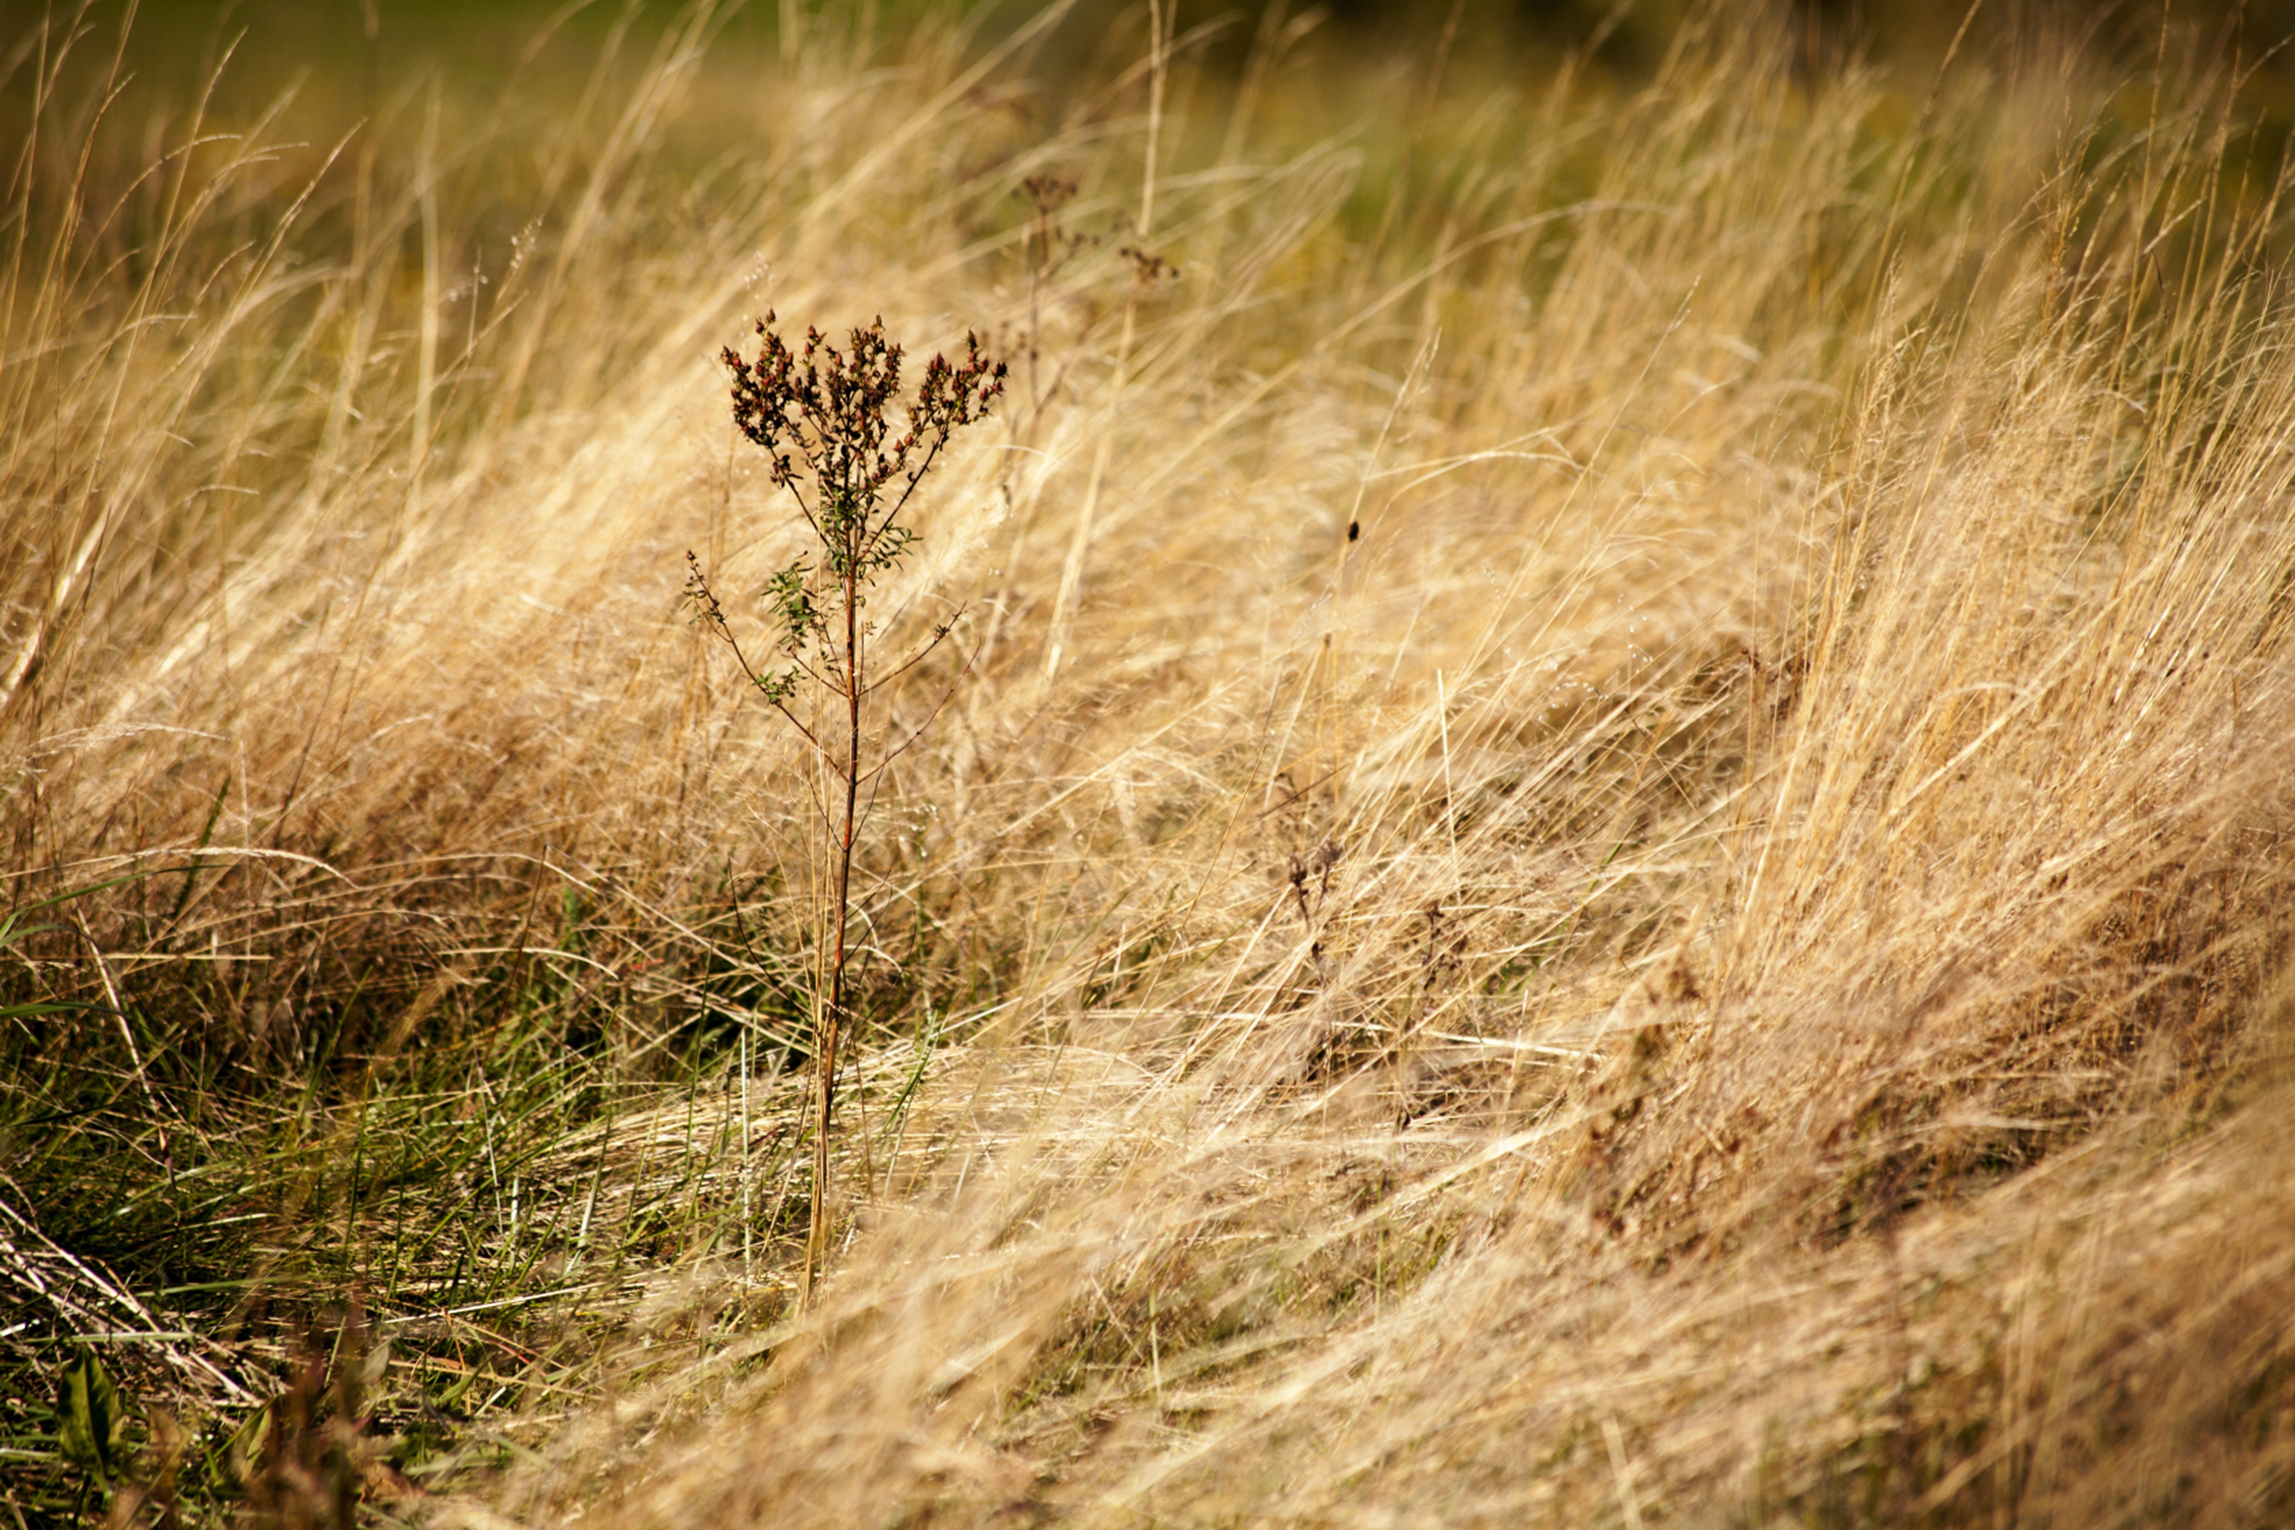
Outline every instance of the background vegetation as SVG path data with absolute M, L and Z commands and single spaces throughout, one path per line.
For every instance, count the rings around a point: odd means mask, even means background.
M 1630 23 L 1485 11 L 1182 13 L 1161 39 L 1141 9 L 729 11 L 704 1 L 672 14 L 316 21 L 10 13 L 0 270 L 0 586 L 0 1502 L 14 1521 L 601 1523 L 2277 1524 L 2295 1517 L 2295 990 L 2288 973 L 2295 363 L 2276 75 L 2247 22 L 1998 9 L 1942 40 L 1892 22 L 1724 3 Z M 836 1152 L 839 1234 L 815 1310 L 792 1303 L 808 1208 L 802 1083 L 821 873 L 797 751 L 678 602 L 691 547 L 737 618 L 796 547 L 713 359 L 764 309 L 830 330 L 876 317 L 920 356 L 978 328 L 1015 367 L 995 420 L 952 447 L 919 502 L 922 541 L 874 612 L 896 638 L 968 609 L 938 673 L 957 699 L 884 784 L 855 892 L 861 1017 Z

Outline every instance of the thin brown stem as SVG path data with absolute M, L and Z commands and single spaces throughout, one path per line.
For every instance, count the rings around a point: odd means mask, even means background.
M 858 618 L 859 598 L 857 560 L 848 559 L 843 602 L 844 697 L 848 724 L 846 767 L 841 773 L 845 789 L 842 822 L 837 832 L 832 903 L 833 951 L 830 962 L 828 1000 L 817 1021 L 815 1124 L 811 1203 L 801 1301 L 809 1309 L 826 1256 L 830 1229 L 830 1175 L 829 1148 L 835 1105 L 837 1052 L 844 1021 L 851 867 L 857 831 L 862 713 L 866 691 L 862 676 L 862 633 Z
M 950 618 L 949 622 L 936 628 L 932 637 L 919 649 L 897 665 L 895 669 L 871 682 L 868 688 L 870 693 L 888 686 L 931 655 L 949 635 L 955 620 L 960 619 L 964 612 L 961 607 L 955 617 Z

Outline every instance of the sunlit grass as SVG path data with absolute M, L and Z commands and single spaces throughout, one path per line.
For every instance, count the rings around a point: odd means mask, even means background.
M 900 18 L 815 28 L 792 60 L 706 5 L 622 35 L 561 35 L 488 96 L 436 75 L 379 76 L 372 122 L 335 64 L 270 117 L 224 67 L 206 108 L 133 82 L 104 110 L 114 16 L 63 50 L 60 18 L 7 85 L 20 135 L 0 279 L 0 764 L 18 938 L 4 970 L 8 1024 L 0 1097 L 1 1493 L 27 1523 L 100 1501 L 59 1447 L 49 1398 L 79 1338 L 136 1404 L 120 1505 L 166 1498 L 168 1417 L 188 1427 L 173 1494 L 216 1519 L 252 1474 L 260 1504 L 539 1523 L 794 1524 L 1028 1516 L 1105 1523 L 2273 1523 L 2290 1488 L 2286 854 L 2295 403 L 2280 188 L 2240 119 L 2234 66 L 2182 42 L 2134 67 L 2048 34 L 1985 33 L 1944 71 L 1821 65 L 1767 12 L 1688 21 L 1650 76 L 1515 60 L 1482 35 L 1395 54 L 1275 10 L 1217 38 Z M 838 1233 L 814 1312 L 793 1303 L 810 1202 L 802 1104 L 822 865 L 800 758 L 678 603 L 690 547 L 735 615 L 797 550 L 713 360 L 763 309 L 828 330 L 877 317 L 921 355 L 978 329 L 1015 367 L 995 422 L 952 448 L 919 503 L 921 544 L 872 611 L 898 637 L 967 608 L 938 676 L 956 698 L 876 798 L 856 899 L 862 1026 L 834 1150 Z M 359 1436 L 290 1427 L 358 1383 Z

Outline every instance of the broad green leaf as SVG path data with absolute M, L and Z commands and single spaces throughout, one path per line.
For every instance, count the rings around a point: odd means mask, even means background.
M 65 1367 L 58 1387 L 58 1446 L 64 1457 L 84 1470 L 106 1488 L 116 1481 L 124 1464 L 126 1413 L 118 1388 L 94 1352 L 83 1348 Z

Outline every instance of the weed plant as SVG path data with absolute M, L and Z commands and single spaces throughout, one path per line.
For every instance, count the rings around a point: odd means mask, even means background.
M 804 740 L 820 772 L 814 796 L 827 846 L 828 886 L 812 1032 L 816 1083 L 810 1209 L 799 1297 L 808 1307 L 830 1233 L 830 1158 L 839 1038 L 850 1017 L 845 1003 L 853 862 L 866 808 L 884 771 L 921 740 L 931 716 L 902 739 L 883 741 L 873 764 L 863 768 L 863 741 L 873 698 L 931 657 L 950 633 L 954 621 L 942 621 L 913 651 L 884 665 L 872 664 L 876 622 L 861 615 L 870 591 L 897 571 L 916 537 L 901 517 L 955 431 L 981 420 L 1003 388 L 1006 365 L 982 356 L 976 336 L 968 335 L 966 359 L 953 366 L 936 354 L 900 420 L 901 347 L 886 340 L 881 322 L 854 331 L 843 353 L 810 330 L 801 357 L 792 354 L 768 316 L 756 325 L 763 344 L 755 364 L 728 348 L 735 426 L 771 457 L 770 482 L 790 495 L 817 549 L 771 576 L 764 590 L 780 668 L 752 665 L 695 555 L 689 549 L 687 597 L 701 625 L 726 643 L 745 677 Z M 791 707 L 802 687 L 824 695 L 834 715 Z
M 540 43 L 501 89 L 336 65 L 291 99 L 245 92 L 228 58 L 189 96 L 139 74 L 113 10 L 10 21 L 0 273 L 0 919 L 0 1498 L 15 1521 L 714 1523 L 2275 1524 L 2295 1519 L 2295 991 L 2289 973 L 2295 372 L 2284 173 L 2259 52 L 2172 19 L 2133 49 L 2035 10 L 1978 14 L 1948 59 L 1830 56 L 1781 8 L 1717 2 L 1632 73 L 1606 53 L 1521 54 L 1480 11 L 1379 48 L 1280 3 L 1224 33 L 1157 9 L 1083 29 L 1059 6 L 993 34 L 943 12 L 871 29 L 830 9 L 761 50 L 709 5 Z M 816 471 L 749 450 L 726 413 L 721 349 L 768 309 L 957 353 L 960 314 L 1021 371 L 994 419 L 952 430 L 866 598 L 892 655 L 977 589 L 963 671 L 947 646 L 871 700 L 870 735 L 902 753 L 832 878 L 807 739 L 684 606 L 677 562 L 691 548 L 743 643 L 751 608 L 860 611 L 862 556 L 830 592 Z M 856 780 L 859 616 L 827 807 Z M 823 1117 L 827 1025 L 842 1053 L 835 1134 Z M 825 1249 L 811 1234 L 831 1174 L 847 1200 Z

